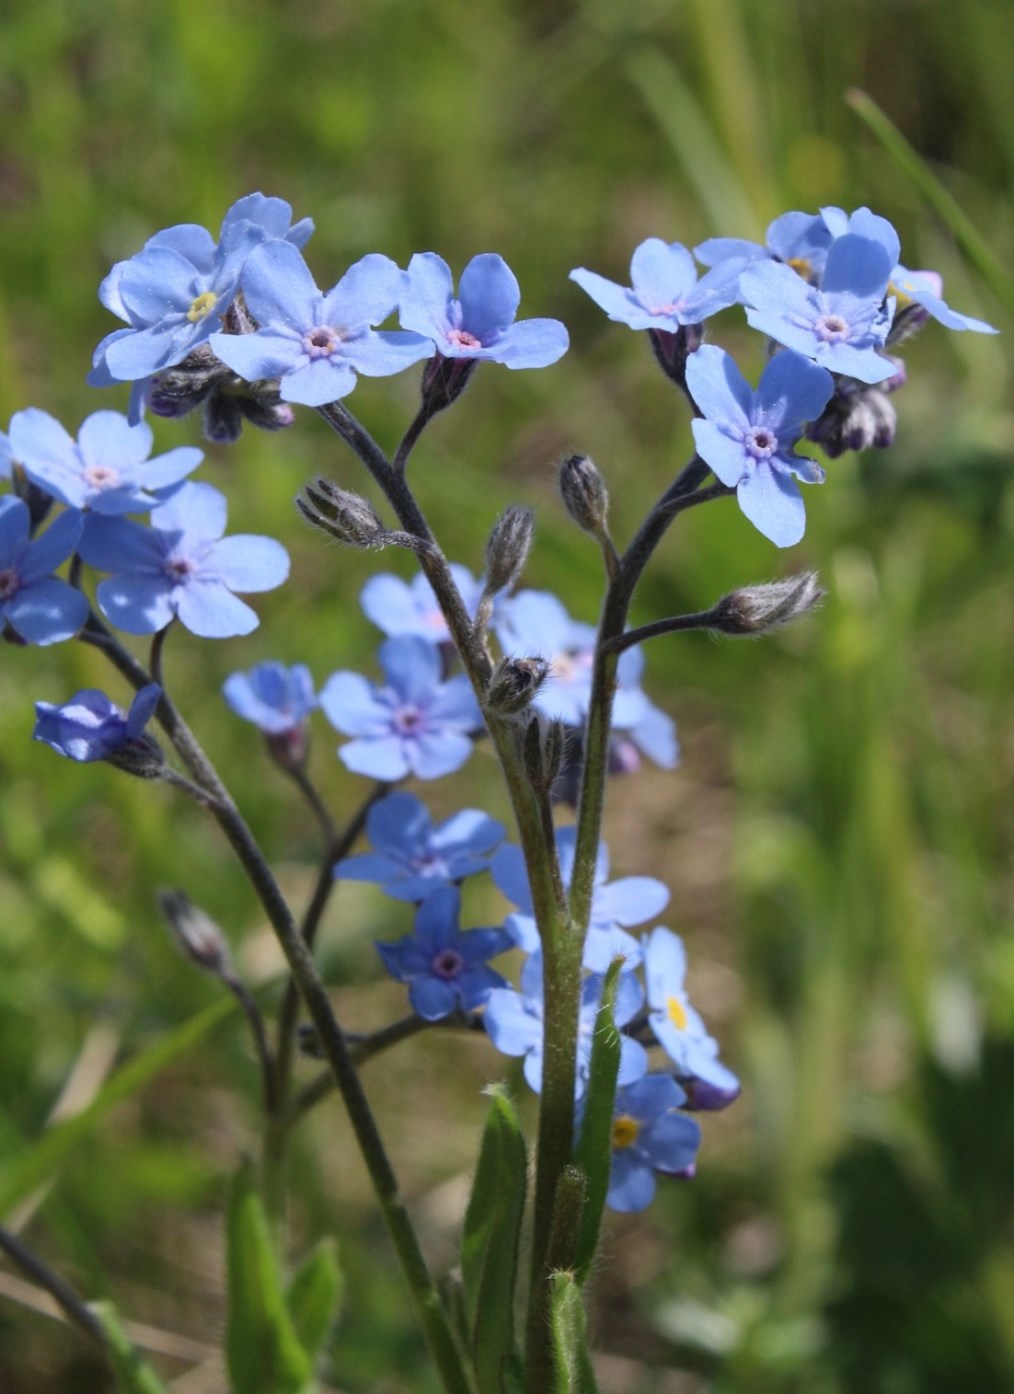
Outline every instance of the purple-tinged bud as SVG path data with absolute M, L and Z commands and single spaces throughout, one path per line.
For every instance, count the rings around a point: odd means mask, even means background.
M 305 766 L 309 752 L 309 733 L 305 722 L 280 732 L 265 732 L 265 745 L 273 761 L 282 769 L 288 772 L 297 772 Z
M 699 323 L 682 325 L 674 332 L 650 328 L 648 334 L 656 360 L 666 375 L 684 391 L 686 362 L 689 355 L 701 346 L 704 338 L 703 325 Z
M 421 388 L 424 407 L 429 415 L 433 415 L 453 404 L 466 388 L 474 371 L 478 364 L 478 360 L 469 358 L 447 359 L 438 352 L 424 364 Z
M 610 775 L 626 775 L 638 772 L 642 765 L 642 757 L 634 741 L 624 733 L 614 733 L 609 743 L 607 762 L 607 770 Z
M 487 542 L 485 555 L 486 571 L 485 595 L 490 596 L 517 583 L 526 563 L 533 541 L 535 520 L 533 510 L 517 505 L 507 508 L 494 525 Z
M 219 926 L 182 891 L 163 889 L 155 892 L 156 902 L 176 942 L 184 954 L 199 967 L 221 979 L 231 979 L 232 971 L 227 942 Z
M 680 1181 L 689 1181 L 694 1179 L 697 1173 L 697 1166 L 696 1162 L 692 1162 L 678 1171 L 670 1172 L 659 1168 L 660 1174 L 664 1174 L 672 1179 Z
M 314 526 L 345 544 L 361 548 L 382 547 L 392 539 L 370 503 L 363 497 L 323 478 L 318 478 L 314 486 L 305 486 L 303 495 L 297 497 L 296 503 L 305 518 Z
M 820 417 L 807 428 L 807 438 L 821 445 L 830 458 L 837 458 L 846 451 L 888 447 L 893 443 L 896 431 L 896 411 L 883 390 L 883 384 L 873 387 L 847 386 L 840 380 L 834 394 Z M 900 386 L 904 382 L 903 369 L 889 381 Z
M 741 1085 L 729 1071 L 730 1082 L 724 1086 L 717 1083 L 696 1078 L 681 1078 L 678 1082 L 687 1094 L 686 1108 L 690 1111 L 699 1112 L 722 1111 L 736 1101 L 741 1092 Z
M 234 443 L 241 436 L 244 416 L 237 397 L 230 393 L 215 391 L 206 396 L 203 407 L 203 433 L 205 438 L 213 443 L 223 445 Z
M 151 411 L 160 417 L 173 418 L 184 416 L 204 401 L 216 385 L 233 375 L 207 345 L 200 345 L 180 363 L 153 376 L 148 388 L 147 401 Z
M 787 624 L 804 614 L 820 601 L 826 593 L 819 584 L 816 572 L 806 571 L 779 581 L 745 587 L 723 597 L 713 608 L 708 618 L 707 628 L 733 636 L 759 636 Z
M 547 660 L 539 658 L 523 658 L 509 657 L 500 660 L 495 669 L 484 697 L 484 707 L 498 715 L 514 715 L 527 708 L 548 677 L 550 666 Z
M 608 493 L 601 475 L 591 459 L 585 455 L 575 454 L 564 460 L 559 469 L 559 486 L 564 503 L 571 518 L 584 530 L 599 537 L 606 527 L 608 511 Z

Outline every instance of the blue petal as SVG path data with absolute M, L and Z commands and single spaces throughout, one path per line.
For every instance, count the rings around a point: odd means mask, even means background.
M 379 660 L 388 683 L 403 701 L 414 703 L 429 702 L 440 680 L 441 660 L 433 647 L 417 637 L 406 635 L 388 639 L 379 647 Z
M 472 742 L 468 737 L 448 730 L 430 734 L 426 732 L 410 743 L 406 742 L 406 756 L 413 772 L 419 779 L 435 779 L 456 771 L 466 762 L 472 752 Z
M 493 253 L 479 254 L 470 261 L 462 273 L 459 284 L 459 296 L 462 312 L 462 322 L 460 327 L 477 338 L 485 345 L 514 322 L 520 300 L 520 291 L 516 278 L 501 256 Z
M 153 444 L 153 437 L 150 427 L 143 423 L 131 426 L 122 414 L 114 411 L 106 410 L 94 413 L 83 422 L 78 437 L 80 453 L 86 465 L 113 467 L 119 471 L 129 472 L 148 458 Z
M 355 374 L 348 364 L 335 356 L 329 359 L 320 359 L 294 369 L 281 379 L 281 396 L 283 400 L 291 403 L 313 407 L 322 406 L 346 396 L 354 389 L 356 382 Z
M 3 617 L 13 630 L 29 643 L 43 646 L 73 638 L 79 631 L 87 619 L 90 607 L 87 599 L 81 591 L 56 578 L 45 577 L 22 586 L 2 609 Z
M 634 1147 L 620 1151 L 613 1151 L 607 1199 L 608 1206 L 619 1213 L 633 1213 L 647 1208 L 653 1200 L 656 1188 L 655 1176 L 650 1166 L 638 1156 Z
M 171 597 L 172 591 L 168 580 L 162 576 L 122 575 L 101 581 L 97 589 L 97 597 L 100 609 L 115 627 L 132 634 L 152 634 L 163 628 L 172 620 L 174 613 Z
M 259 625 L 259 618 L 251 608 L 236 597 L 226 585 L 217 580 L 192 577 L 185 586 L 180 587 L 176 599 L 177 614 L 181 623 L 197 636 L 208 638 L 227 638 L 249 634 Z
M 362 675 L 351 672 L 339 672 L 329 676 L 320 693 L 320 706 L 327 718 L 336 729 L 346 735 L 377 737 L 390 731 L 390 708 L 378 700 L 374 688 Z
M 23 584 L 27 584 L 52 572 L 64 562 L 79 545 L 84 521 L 82 515 L 74 510 L 61 513 L 46 530 L 26 547 L 19 568 L 20 578 Z
M 325 297 L 319 322 L 337 327 L 353 328 L 358 326 L 379 324 L 395 310 L 403 290 L 403 272 L 390 258 L 378 253 L 371 253 L 355 263 Z
M 164 533 L 178 533 L 182 544 L 189 550 L 198 548 L 205 543 L 218 541 L 224 532 L 227 520 L 227 501 L 224 495 L 212 485 L 201 482 L 186 482 L 161 505 L 152 521 L 152 527 Z
M 410 771 L 403 740 L 398 736 L 393 735 L 375 739 L 356 739 L 339 748 L 339 757 L 350 771 L 388 782 L 394 782 L 406 776 Z
M 277 587 L 287 579 L 290 567 L 289 556 L 282 544 L 268 537 L 245 535 L 232 535 L 216 543 L 210 551 L 208 565 L 216 571 L 222 580 L 230 589 L 244 593 L 266 591 Z
M 653 1009 L 664 1010 L 669 996 L 677 996 L 682 993 L 686 970 L 686 953 L 681 939 L 670 930 L 660 927 L 652 932 L 645 945 L 646 977 L 648 1001 Z
M 283 329 L 271 328 L 244 335 L 216 333 L 209 337 L 210 347 L 226 366 L 245 380 L 252 382 L 283 376 L 306 362 L 307 356 L 299 339 Z
M 427 948 L 435 951 L 446 947 L 456 932 L 460 909 L 460 894 L 455 887 L 441 886 L 431 891 L 419 908 L 414 921 L 414 932 Z
M 389 376 L 402 371 L 425 358 L 431 357 L 433 346 L 431 340 L 418 334 L 395 331 L 380 331 L 366 334 L 348 343 L 345 352 L 345 357 L 356 372 L 368 376 Z
M 627 324 L 636 329 L 645 328 L 654 323 L 656 317 L 647 315 L 631 290 L 611 281 L 596 273 L 583 268 L 571 270 L 569 278 L 579 285 L 599 307 L 603 309 L 611 320 Z
M 693 258 L 684 245 L 678 243 L 666 244 L 661 238 L 649 238 L 635 249 L 631 262 L 631 275 L 634 292 L 647 310 L 664 314 L 664 307 L 676 304 L 688 297 L 697 284 L 697 276 Z
M 688 389 L 702 415 L 710 421 L 733 424 L 744 429 L 750 424 L 753 408 L 754 394 L 731 355 L 716 346 L 704 345 L 688 356 L 686 364 L 686 379 Z
M 594 896 L 594 916 L 597 922 L 610 922 L 625 926 L 638 925 L 659 914 L 669 902 L 670 892 L 663 883 L 653 878 L 641 876 L 632 876 L 617 880 L 599 889 Z
M 730 438 L 725 427 L 709 420 L 693 419 L 691 426 L 697 452 L 710 467 L 722 483 L 730 487 L 735 487 L 748 471 L 752 460 L 745 448 L 743 441 Z
M 551 365 L 559 360 L 568 349 L 569 337 L 566 328 L 561 322 L 551 319 L 529 319 L 515 323 L 502 334 L 496 345 L 497 359 L 510 369 L 538 368 Z
M 282 328 L 301 334 L 317 323 L 316 312 L 322 297 L 299 251 L 289 242 L 271 240 L 257 247 L 246 260 L 242 272 L 242 286 L 248 308 L 259 326 Z
M 859 300 L 879 301 L 885 296 L 890 275 L 896 262 L 880 243 L 866 238 L 849 234 L 836 240 L 830 248 L 821 282 L 821 290 L 828 294 L 845 292 Z
M 769 425 L 777 433 L 796 428 L 819 418 L 834 389 L 834 383 L 829 373 L 800 354 L 788 350 L 776 354 L 765 367 L 757 389 L 755 421 Z
M 409 1000 L 415 1012 L 424 1020 L 433 1021 L 439 1020 L 451 1014 L 457 1008 L 460 991 L 457 983 L 433 976 L 414 979 L 409 986 Z
M 764 462 L 759 462 L 751 474 L 740 482 L 737 491 L 738 502 L 743 513 L 763 535 L 780 547 L 794 546 L 803 536 L 805 529 L 805 507 L 798 486 L 790 476 Z
M 708 267 L 712 267 L 732 258 L 742 258 L 749 260 L 764 258 L 768 255 L 767 250 L 763 245 L 743 239 L 720 237 L 707 239 L 693 248 L 693 254 L 698 262 Z
M 445 261 L 435 253 L 421 253 L 413 256 L 409 264 L 403 288 L 400 309 L 400 321 L 404 329 L 414 331 L 432 338 L 443 339 L 449 329 L 448 308 L 453 295 L 453 283 L 451 270 Z
M 186 314 L 198 292 L 195 288 L 200 279 L 193 264 L 178 252 L 168 247 L 155 247 L 137 255 L 125 264 L 119 278 L 118 289 L 120 299 L 130 314 L 146 325 L 158 324 L 168 316 Z
M 85 563 L 99 570 L 114 573 L 120 572 L 149 573 L 157 575 L 163 584 L 168 584 L 163 574 L 166 556 L 165 540 L 160 533 L 122 518 L 102 517 L 91 513 L 87 518 L 79 547 L 80 556 Z
M 406 857 L 418 854 L 428 846 L 432 826 L 430 814 L 420 799 L 410 793 L 398 792 L 388 795 L 373 805 L 367 817 L 367 832 L 374 847 Z

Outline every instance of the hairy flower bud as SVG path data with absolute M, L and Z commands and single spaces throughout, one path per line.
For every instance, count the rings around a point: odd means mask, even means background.
M 502 659 L 495 669 L 485 696 L 485 705 L 491 711 L 501 715 L 513 715 L 525 709 L 531 702 L 549 674 L 549 662 L 540 658 L 517 658 L 511 657 Z
M 649 329 L 649 337 L 656 360 L 666 376 L 680 387 L 685 389 L 685 373 L 687 358 L 702 344 L 704 336 L 703 324 L 683 324 L 675 331 Z
M 524 735 L 523 755 L 526 771 L 533 786 L 549 791 L 553 789 L 563 766 L 567 736 L 566 728 L 559 720 L 545 717 L 540 713 L 533 713 Z
M 180 949 L 200 968 L 224 979 L 231 977 L 231 966 L 227 943 L 220 927 L 181 890 L 162 889 L 155 892 L 156 903 Z
M 806 429 L 807 438 L 821 445 L 829 457 L 836 458 L 850 450 L 857 451 L 869 448 L 885 448 L 894 443 L 896 429 L 896 412 L 884 389 L 893 391 L 905 383 L 904 369 L 899 360 L 899 372 L 885 383 L 872 387 L 839 383 L 821 416 Z
M 806 571 L 780 581 L 745 587 L 722 598 L 710 613 L 707 628 L 731 635 L 760 635 L 789 623 L 808 611 L 822 599 L 826 592 L 819 585 L 816 572 Z
M 534 513 L 528 508 L 514 505 L 507 508 L 494 525 L 486 545 L 486 593 L 490 596 L 505 588 L 514 585 L 519 578 L 529 555 L 534 535 Z
M 363 548 L 379 547 L 392 540 L 372 506 L 366 499 L 320 477 L 313 486 L 306 486 L 303 495 L 296 498 L 297 507 L 311 524 L 348 545 Z
M 575 454 L 564 460 L 559 469 L 559 486 L 564 503 L 571 518 L 584 530 L 596 535 L 601 534 L 606 524 L 608 509 L 608 493 L 601 475 L 591 459 L 585 455 Z
M 464 391 L 478 363 L 478 359 L 460 358 L 446 358 L 437 351 L 424 365 L 421 388 L 424 407 L 430 417 L 452 405 Z
M 218 383 L 232 376 L 231 371 L 216 356 L 207 344 L 203 344 L 194 350 L 180 363 L 153 376 L 149 385 L 147 397 L 149 409 L 156 415 L 168 418 L 184 416 L 204 401 Z
M 164 753 L 157 740 L 145 731 L 108 754 L 105 758 L 108 763 L 136 777 L 147 779 L 161 779 L 166 773 L 166 763 Z

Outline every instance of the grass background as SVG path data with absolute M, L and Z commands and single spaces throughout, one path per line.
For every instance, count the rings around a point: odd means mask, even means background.
M 740 1104 L 706 1123 L 699 1178 L 611 1228 L 592 1312 L 607 1390 L 715 1394 L 991 1394 L 1013 1386 L 1014 941 L 1011 937 L 1011 304 L 1008 287 L 977 272 L 948 227 L 845 100 L 855 86 L 878 101 L 1001 259 L 1012 252 L 1012 16 L 995 0 L 569 0 L 371 0 L 367 3 L 138 0 L 10 0 L 0 24 L 0 422 L 30 403 L 76 424 L 124 395 L 84 387 L 92 345 L 113 325 L 94 293 L 108 266 L 167 223 L 217 223 L 236 197 L 259 187 L 317 219 L 308 259 L 325 286 L 363 253 L 436 249 L 458 270 L 475 251 L 499 249 L 519 275 L 525 312 L 563 318 L 574 346 L 552 371 L 480 373 L 464 404 L 432 427 L 412 464 L 420 497 L 450 556 L 475 568 L 495 510 L 512 501 L 538 507 L 539 539 L 527 583 L 556 589 L 576 616 L 593 619 L 599 591 L 595 558 L 554 501 L 551 464 L 566 449 L 588 450 L 607 476 L 621 540 L 690 452 L 686 417 L 638 336 L 608 323 L 565 277 L 578 264 L 623 280 L 632 247 L 649 234 L 689 243 L 717 234 L 755 236 L 783 209 L 869 204 L 899 227 L 907 264 L 941 270 L 952 303 L 1003 328 L 1001 340 L 928 329 L 910 346 L 895 449 L 831 463 L 826 488 L 807 490 L 808 534 L 791 554 L 776 553 L 730 505 L 690 513 L 672 533 L 646 580 L 636 619 L 700 608 L 731 587 L 814 564 L 831 592 L 817 617 L 762 645 L 717 644 L 695 634 L 656 643 L 648 655 L 648 690 L 680 723 L 683 768 L 615 783 L 606 824 L 616 873 L 661 875 L 674 889 L 669 921 L 692 945 L 692 991 L 746 1085 Z M 222 921 L 249 981 L 272 984 L 280 962 L 253 898 L 197 810 L 107 768 L 73 768 L 30 740 L 33 701 L 100 684 L 124 696 L 92 650 L 0 651 L 0 1193 L 28 1239 L 90 1296 L 111 1295 L 127 1316 L 176 1337 L 158 1361 L 179 1394 L 224 1387 L 210 1360 L 223 1323 L 222 1194 L 239 1157 L 258 1146 L 258 1080 L 235 1016 L 87 1127 L 62 1158 L 45 1143 L 54 1107 L 77 1108 L 102 1080 L 218 999 L 168 943 L 152 912 L 151 887 L 180 884 Z M 293 551 L 294 580 L 258 604 L 263 626 L 246 642 L 172 641 L 168 678 L 297 901 L 312 886 L 316 842 L 301 807 L 216 695 L 226 673 L 268 657 L 309 662 L 316 678 L 363 663 L 375 639 L 355 603 L 372 560 L 323 546 L 296 523 L 291 496 L 316 471 L 362 489 L 361 469 L 307 412 L 291 432 L 208 450 L 203 475 L 229 493 L 231 529 L 280 535 Z M 328 1374 L 333 1389 L 382 1392 L 434 1389 L 396 1270 L 337 1106 L 310 1120 L 293 1157 L 296 1238 L 324 1229 L 340 1235 L 350 1291 Z M 431 1038 L 371 1065 L 367 1078 L 433 1262 L 450 1265 L 486 1081 L 503 1067 L 490 1049 Z M 349 1026 L 369 1029 L 401 1011 L 400 992 L 379 981 L 370 939 L 406 928 L 400 908 L 351 885 L 335 898 L 322 939 L 323 964 Z M 108 1376 L 76 1336 L 35 1312 L 0 1268 L 0 1387 L 8 1394 L 108 1390 Z M 412 374 L 359 386 L 351 405 L 382 442 L 393 444 L 414 406 Z M 460 780 L 427 791 L 437 809 L 505 805 L 490 758 L 480 751 Z M 359 797 L 320 724 L 313 767 L 336 810 Z M 712 331 L 755 374 L 761 355 L 732 313 Z M 198 439 L 190 422 L 155 424 L 162 447 Z M 499 909 L 494 892 L 477 891 L 476 914 Z

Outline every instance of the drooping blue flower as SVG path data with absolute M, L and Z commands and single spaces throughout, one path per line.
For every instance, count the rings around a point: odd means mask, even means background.
M 437 887 L 456 883 L 490 868 L 490 854 L 503 839 L 504 826 L 479 810 L 462 810 L 435 827 L 427 807 L 412 794 L 397 791 L 374 803 L 367 816 L 366 831 L 374 851 L 346 858 L 335 865 L 334 878 L 373 882 L 397 900 L 419 902 Z
M 513 946 L 510 938 L 500 926 L 459 930 L 460 895 L 456 887 L 444 886 L 432 890 L 417 910 L 412 934 L 392 943 L 375 942 L 376 947 L 387 971 L 397 980 L 408 984 L 410 1002 L 414 1011 L 426 1021 L 440 1020 L 455 1011 L 473 1011 L 483 1006 L 493 990 L 506 988 L 506 980 L 488 966 L 488 960 L 509 950 Z
M 605 842 L 600 842 L 596 860 L 588 934 L 584 951 L 584 968 L 596 973 L 605 973 L 614 957 L 624 956 L 623 972 L 629 972 L 640 964 L 642 955 L 639 940 L 625 932 L 627 927 L 641 924 L 659 914 L 669 902 L 669 891 L 662 883 L 650 877 L 632 876 L 609 882 L 609 855 Z M 511 844 L 500 847 L 493 859 L 493 877 L 500 891 L 520 909 L 507 918 L 506 927 L 522 950 L 530 954 L 539 948 L 539 940 L 529 879 L 521 849 Z M 563 883 L 568 889 L 573 875 L 576 834 L 574 826 L 556 829 L 556 840 Z
M 143 422 L 132 427 L 121 413 L 106 410 L 94 413 L 82 423 L 77 443 L 54 417 L 35 407 L 14 414 L 10 428 L 11 446 L 30 480 L 68 506 L 104 514 L 143 512 L 159 506 L 164 500 L 158 493 L 177 484 L 203 460 L 203 452 L 195 447 L 182 446 L 149 460 L 153 439 L 151 429 Z
M 487 1033 L 495 1048 L 509 1056 L 524 1056 L 524 1073 L 529 1086 L 538 1094 L 542 1083 L 544 994 L 542 956 L 540 951 L 527 958 L 522 969 L 519 991 L 508 988 L 493 990 L 487 1001 L 484 1021 Z M 579 1019 L 575 1095 L 580 1098 L 587 1086 L 595 1025 L 604 986 L 604 976 L 592 975 L 583 982 Z M 625 974 L 619 979 L 614 1019 L 618 1028 L 625 1025 L 639 1012 L 644 1000 L 643 990 L 635 974 Z M 647 1056 L 643 1046 L 625 1034 L 622 1038 L 618 1080 L 619 1087 L 630 1084 L 644 1075 L 647 1068 Z
M 60 754 L 77 762 L 89 762 L 108 759 L 128 745 L 141 739 L 145 727 L 153 715 L 161 696 L 160 685 L 152 683 L 139 689 L 126 713 L 101 690 L 85 689 L 78 692 L 65 703 L 58 705 L 40 701 L 35 703 L 36 717 L 33 739 L 44 742 Z
M 230 675 L 223 684 L 222 693 L 229 707 L 239 716 L 257 726 L 268 735 L 285 735 L 302 726 L 309 714 L 318 705 L 310 670 L 303 663 L 287 667 L 278 661 L 266 661 L 257 665 L 248 673 L 237 672 Z
M 723 237 L 708 239 L 694 248 L 694 255 L 704 265 L 712 267 L 732 259 L 738 259 L 742 265 L 760 259 L 769 259 L 787 264 L 806 280 L 817 280 L 823 270 L 827 253 L 834 236 L 821 215 L 792 211 L 779 216 L 768 227 L 763 245 L 742 239 Z
M 43 646 L 69 639 L 76 635 L 89 616 L 89 603 L 83 592 L 51 574 L 77 549 L 82 530 L 82 515 L 75 511 L 63 512 L 38 538 L 30 539 L 31 517 L 28 506 L 19 498 L 9 495 L 0 499 L 0 632 L 6 625 L 27 643 Z
M 199 637 L 226 638 L 249 633 L 260 623 L 256 613 L 232 592 L 261 592 L 277 587 L 288 577 L 289 559 L 285 548 L 272 538 L 247 535 L 223 536 L 227 518 L 226 498 L 209 484 L 186 482 L 154 512 L 149 529 L 121 517 L 89 516 L 79 551 L 85 562 L 112 575 L 98 585 L 97 598 L 104 615 L 117 627 L 133 634 L 155 633 L 175 618 Z
M 441 657 L 432 645 L 414 635 L 387 639 L 378 652 L 386 680 L 381 686 L 352 671 L 331 675 L 320 694 L 320 705 L 336 730 L 355 738 L 339 749 L 339 756 L 349 769 L 381 780 L 396 781 L 411 773 L 422 779 L 438 778 L 461 767 L 472 751 L 472 735 L 483 727 L 481 712 L 467 677 L 461 674 L 442 682 Z
M 793 453 L 807 423 L 818 420 L 835 386 L 830 374 L 799 353 L 788 350 L 776 354 L 765 366 L 756 392 L 751 389 L 728 352 L 707 344 L 687 358 L 686 383 L 702 417 L 691 422 L 697 451 L 724 484 L 736 488 L 739 505 L 749 520 L 776 545 L 783 547 L 797 543 L 805 530 L 805 507 L 794 475 L 808 483 L 822 483 L 825 472 L 812 460 Z
M 369 578 L 360 595 L 360 604 L 367 617 L 384 633 L 390 637 L 413 635 L 434 644 L 451 642 L 447 624 L 431 586 L 425 576 L 419 572 L 410 583 L 391 573 L 379 573 Z M 474 617 L 483 588 L 482 582 L 475 579 L 467 568 L 452 562 L 450 568 L 455 583 L 462 596 L 468 614 Z
M 706 1109 L 723 1108 L 739 1096 L 740 1085 L 736 1075 L 720 1062 L 718 1044 L 709 1034 L 703 1021 L 690 1002 L 685 989 L 686 955 L 682 940 L 670 930 L 661 927 L 654 930 L 645 944 L 645 969 L 650 1025 L 659 1043 L 675 1064 L 677 1077 L 690 1093 L 693 1106 Z
M 678 1110 L 687 1102 L 685 1093 L 668 1074 L 649 1074 L 618 1091 L 614 1108 L 610 1176 L 606 1200 L 610 1208 L 619 1212 L 635 1212 L 646 1208 L 654 1198 L 657 1172 L 672 1175 L 691 1174 L 701 1142 L 701 1131 L 697 1122 Z
M 881 242 L 850 233 L 832 242 L 818 287 L 809 284 L 786 265 L 768 261 L 755 262 L 742 271 L 738 282 L 750 325 L 829 370 L 869 383 L 878 383 L 894 374 L 895 366 L 876 351 L 885 345 L 894 311 L 894 299 L 885 299 L 894 262 Z
M 736 303 L 739 265 L 718 266 L 698 279 L 693 257 L 681 243 L 667 244 L 660 238 L 649 238 L 635 250 L 631 263 L 632 288 L 623 287 L 583 267 L 571 271 L 570 276 L 612 319 L 639 331 L 653 329 L 673 333 L 681 326 L 698 324 L 715 313 Z
M 289 242 L 270 241 L 259 248 L 246 259 L 242 281 L 247 308 L 260 326 L 254 334 L 213 334 L 210 345 L 221 360 L 248 382 L 279 377 L 282 400 L 315 408 L 345 397 L 355 387 L 356 375 L 383 376 L 394 374 L 429 356 L 430 344 L 418 335 L 374 329 L 395 310 L 401 291 L 403 273 L 389 257 L 371 253 L 353 265 L 326 295 L 318 289 L 301 255 Z
M 512 369 L 545 367 L 557 362 L 568 349 L 569 339 L 565 325 L 553 319 L 515 320 L 521 296 L 518 282 L 502 257 L 494 253 L 479 254 L 467 264 L 460 278 L 459 295 L 455 299 L 452 274 L 446 262 L 434 252 L 413 255 L 406 273 L 400 305 L 400 322 L 404 328 L 425 336 L 443 358 L 499 362 Z

